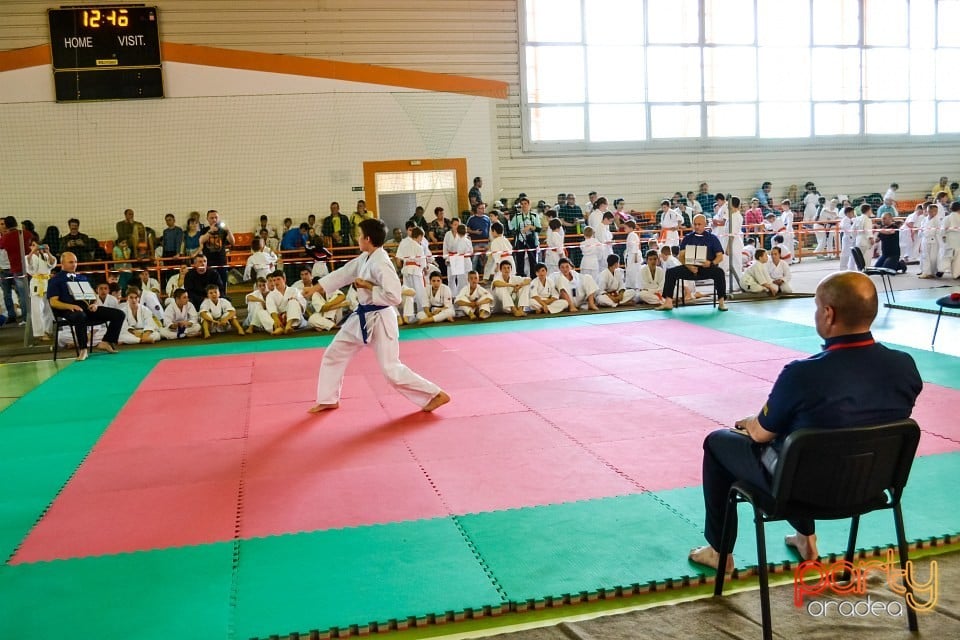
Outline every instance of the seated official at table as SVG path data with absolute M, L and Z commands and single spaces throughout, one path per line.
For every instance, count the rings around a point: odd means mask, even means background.
M 86 360 L 89 354 L 87 342 L 88 338 L 87 327 L 94 324 L 107 323 L 106 335 L 96 348 L 110 353 L 117 353 L 116 347 L 125 316 L 123 311 L 102 305 L 95 299 L 91 301 L 78 300 L 70 293 L 69 282 L 89 282 L 85 275 L 75 273 L 77 265 L 77 256 L 71 252 L 64 252 L 61 257 L 61 271 L 49 280 L 46 294 L 54 315 L 65 319 L 76 328 L 76 338 L 79 351 L 78 360 Z
M 870 330 L 878 308 L 877 291 L 869 277 L 859 272 L 846 271 L 829 275 L 820 282 L 815 293 L 815 322 L 817 333 L 825 340 L 821 353 L 787 364 L 775 382 L 766 402 L 759 414 L 736 421 L 736 429 L 720 429 L 709 434 L 703 444 L 703 491 L 706 515 L 705 536 L 709 544 L 691 551 L 689 560 L 717 569 L 724 514 L 731 485 L 743 480 L 769 493 L 781 446 L 789 434 L 802 428 L 842 428 L 885 424 L 909 418 L 923 384 L 911 355 L 876 344 Z M 803 560 L 815 560 L 818 556 L 814 520 L 790 521 L 797 533 L 786 537 L 786 544 L 795 548 Z M 728 559 L 726 571 L 733 570 L 732 554 Z

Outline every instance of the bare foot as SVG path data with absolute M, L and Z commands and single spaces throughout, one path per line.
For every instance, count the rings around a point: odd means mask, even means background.
M 323 412 L 323 411 L 336 409 L 339 407 L 339 403 L 332 403 L 330 404 L 318 404 L 312 407 L 308 411 L 308 413 L 315 414 Z
M 277 328 L 271 332 L 273 336 L 283 335 L 284 330 L 282 329 L 284 328 Z M 204 336 L 206 337 L 204 338 L 208 337 L 210 336 Z
M 421 410 L 425 412 L 431 412 L 443 405 L 450 402 L 451 398 L 448 394 L 441 390 L 438 394 L 433 397 Z
M 667 301 L 665 300 L 662 304 L 655 308 L 655 310 L 662 311 L 673 310 L 673 305 L 672 301 Z
M 819 556 L 817 547 L 815 534 L 808 536 L 797 533 L 791 535 L 785 536 L 784 541 L 788 546 L 795 548 L 803 560 L 809 561 L 816 560 Z
M 689 560 L 695 563 L 703 565 L 711 568 L 717 570 L 719 562 L 719 553 L 710 545 L 692 549 L 688 557 Z M 732 571 L 734 567 L 734 560 L 732 554 L 728 554 L 726 565 L 726 572 L 728 573 Z
M 95 349 L 99 351 L 103 351 L 109 353 L 117 353 L 117 350 L 109 343 L 105 342 L 101 342 L 96 345 Z
M 89 356 L 89 353 L 87 349 L 81 349 L 78 354 L 77 361 L 82 361 L 86 360 Z
M 286 334 L 291 334 L 293 333 L 295 328 L 293 324 L 289 324 L 285 327 L 284 332 Z

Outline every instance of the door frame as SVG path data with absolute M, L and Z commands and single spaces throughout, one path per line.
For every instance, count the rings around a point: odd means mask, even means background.
M 460 212 L 470 209 L 467 167 L 466 158 L 445 158 L 441 159 L 417 159 L 363 162 L 364 186 L 364 195 L 369 207 L 369 202 L 378 208 L 378 197 L 375 177 L 377 173 L 395 172 L 402 173 L 430 171 L 454 171 L 456 175 L 457 202 L 458 210 L 452 214 L 460 217 Z M 448 220 L 453 216 L 448 211 Z

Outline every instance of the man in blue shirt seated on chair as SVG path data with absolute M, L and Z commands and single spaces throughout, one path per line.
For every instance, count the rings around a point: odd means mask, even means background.
M 723 252 L 721 244 L 717 237 L 705 232 L 706 220 L 705 215 L 697 214 L 693 219 L 694 230 L 685 236 L 679 246 L 679 258 L 684 264 L 666 270 L 663 292 L 663 302 L 656 310 L 673 310 L 673 298 L 678 280 L 690 280 L 713 279 L 720 311 L 727 311 L 726 303 L 725 274 L 719 266 L 723 259 Z M 687 247 L 705 247 L 705 258 L 697 264 L 688 264 L 687 255 Z
M 705 534 L 708 545 L 692 550 L 689 560 L 717 569 L 726 504 L 730 488 L 735 482 L 745 481 L 769 492 L 780 449 L 788 434 L 803 428 L 837 428 L 879 425 L 909 418 L 923 382 L 911 356 L 876 343 L 869 331 L 878 309 L 877 291 L 869 277 L 861 273 L 846 271 L 829 275 L 819 283 L 815 297 L 815 323 L 818 335 L 825 340 L 821 353 L 785 365 L 759 414 L 736 421 L 736 428 L 713 431 L 704 441 L 703 488 L 706 515 Z M 818 556 L 814 520 L 790 521 L 797 533 L 786 537 L 786 544 L 795 548 L 803 560 L 816 560 Z M 733 570 L 732 554 L 728 559 L 726 571 Z
M 99 300 L 95 298 L 91 301 L 77 300 L 70 290 L 69 282 L 87 282 L 87 277 L 81 274 L 76 274 L 77 258 L 75 254 L 67 252 L 61 255 L 61 271 L 50 279 L 46 294 L 54 314 L 65 319 L 76 328 L 76 338 L 79 351 L 78 360 L 84 360 L 88 358 L 87 327 L 94 324 L 107 323 L 106 335 L 96 348 L 111 353 L 117 353 L 116 347 L 125 317 L 124 311 L 99 304 Z

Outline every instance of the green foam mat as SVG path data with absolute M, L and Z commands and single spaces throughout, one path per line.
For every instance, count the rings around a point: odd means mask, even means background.
M 0 638 L 41 638 L 64 637 L 103 640 L 164 640 L 194 638 L 228 638 L 229 609 L 233 544 L 225 543 L 204 546 L 94 558 L 0 567 Z
M 702 536 L 698 525 L 686 519 L 663 503 L 657 496 L 647 493 L 569 503 L 467 515 L 460 518 L 464 529 L 512 602 L 521 602 L 673 578 L 680 578 L 695 573 L 686 559 L 686 550 Z
M 456 611 L 502 603 L 502 597 L 469 546 L 452 518 L 435 519 L 247 540 L 240 542 L 236 621 L 237 638 L 248 638 L 341 627 L 353 624 L 382 623 L 449 611 Z

